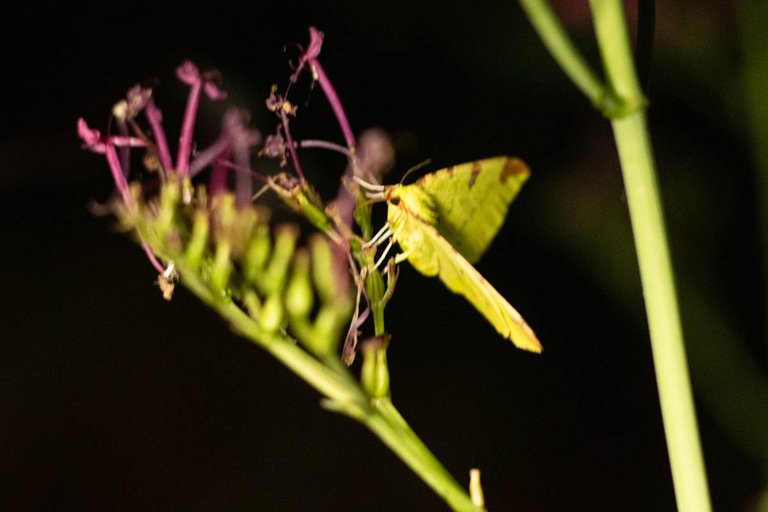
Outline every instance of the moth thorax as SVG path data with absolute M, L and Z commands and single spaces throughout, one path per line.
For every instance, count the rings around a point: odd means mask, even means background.
M 392 199 L 399 198 L 399 205 L 396 206 L 405 210 L 410 214 L 419 218 L 423 221 L 433 225 L 437 223 L 437 215 L 436 206 L 433 198 L 420 187 L 417 185 L 409 185 L 407 186 L 400 186 L 395 190 L 392 191 L 391 198 L 388 199 L 391 204 L 394 204 Z

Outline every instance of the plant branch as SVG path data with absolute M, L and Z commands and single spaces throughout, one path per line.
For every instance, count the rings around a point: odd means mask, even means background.
M 549 5 L 542 0 L 521 0 L 532 22 L 557 61 L 576 84 L 611 120 L 625 183 L 647 313 L 658 388 L 678 509 L 682 512 L 708 512 L 711 508 L 694 407 L 673 275 L 655 167 L 645 114 L 646 103 L 637 78 L 624 16 L 623 5 L 619 0 L 590 0 L 597 39 L 610 92 L 600 94 L 601 101 L 596 102 L 598 88 L 593 84 L 586 86 L 582 61 L 573 48 Z
M 709 496 L 683 339 L 673 275 L 650 143 L 648 136 L 645 115 L 642 111 L 612 122 L 625 183 L 641 277 L 662 414 L 678 508 L 682 512 L 705 512 L 710 510 Z
M 593 104 L 600 110 L 605 110 L 606 96 L 606 87 L 588 65 L 573 43 L 549 4 L 546 0 L 520 0 L 520 3 L 544 44 L 557 62 L 572 81 Z
M 626 114 L 612 118 L 612 125 L 620 160 L 629 206 L 648 320 L 658 390 L 678 510 L 682 512 L 708 512 L 711 508 L 683 337 L 674 279 L 653 155 L 644 109 L 645 102 L 635 71 L 622 3 L 618 0 L 591 0 L 596 36 L 609 82 L 623 106 L 618 111 Z
M 310 355 L 286 335 L 265 333 L 258 324 L 230 300 L 217 300 L 194 271 L 186 268 L 181 260 L 178 264 L 185 285 L 202 300 L 213 307 L 242 335 L 267 351 L 329 400 L 326 404 L 329 408 L 361 422 L 383 442 L 456 512 L 484 512 L 482 508 L 475 506 L 467 493 L 446 470 L 402 418 L 388 398 L 373 399 L 367 396 L 346 368 L 339 364 L 327 365 Z

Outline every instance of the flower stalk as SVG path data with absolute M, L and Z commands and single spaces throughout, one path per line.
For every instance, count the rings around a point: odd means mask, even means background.
M 262 143 L 261 133 L 247 126 L 247 115 L 235 108 L 225 112 L 221 134 L 212 144 L 193 155 L 195 123 L 203 94 L 213 101 L 225 99 L 226 93 L 215 84 L 216 73 L 202 72 L 188 60 L 177 69 L 177 77 L 190 86 L 174 167 L 161 115 L 150 90 L 134 87 L 116 110 L 125 113 L 125 126 L 135 133 L 104 137 L 80 119 L 77 128 L 86 148 L 104 155 L 119 193 L 112 207 L 121 224 L 131 229 L 159 275 L 158 283 L 169 300 L 177 280 L 229 322 L 234 330 L 275 357 L 324 396 L 323 406 L 355 419 L 368 428 L 427 483 L 455 511 L 482 512 L 484 507 L 473 502 L 467 491 L 455 481 L 403 419 L 391 403 L 386 349 L 389 336 L 384 329 L 383 308 L 392 293 L 398 272 L 389 266 L 386 281 L 374 264 L 375 248 L 363 249 L 372 232 L 370 204 L 351 179 L 344 179 L 336 200 L 325 204 L 303 176 L 298 151 L 302 146 L 345 153 L 350 161 L 348 175 L 358 166 L 356 141 L 340 100 L 318 60 L 323 34 L 311 27 L 310 43 L 289 83 L 295 83 L 302 69 L 309 70 L 328 98 L 347 145 L 314 140 L 295 142 L 289 126 L 297 108 L 273 91 L 266 104 L 280 118 L 277 131 Z M 270 211 L 256 203 L 252 191 L 254 178 L 262 182 L 290 207 L 310 221 L 318 230 L 303 247 L 296 225 L 270 226 Z M 130 158 L 120 159 L 119 151 L 143 147 L 157 162 L 148 170 L 158 172 L 160 188 L 131 181 Z M 354 358 L 358 329 L 373 310 L 376 338 L 365 344 L 360 379 L 348 368 Z M 286 162 L 289 154 L 295 173 L 264 176 L 252 167 L 254 149 L 261 156 Z M 367 159 L 370 169 L 387 164 L 386 147 L 379 144 Z M 210 169 L 210 186 L 191 181 Z M 136 118 L 143 111 L 150 130 L 142 130 Z M 229 190 L 228 174 L 235 172 L 234 191 Z

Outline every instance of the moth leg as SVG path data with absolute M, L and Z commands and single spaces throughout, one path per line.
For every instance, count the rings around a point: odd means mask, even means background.
M 346 366 L 350 366 L 354 361 L 356 354 L 356 349 L 358 342 L 358 337 L 361 332 L 358 329 L 370 314 L 370 307 L 366 306 L 365 310 L 361 314 L 360 308 L 362 293 L 364 286 L 364 279 L 367 268 L 362 268 L 361 275 L 362 279 L 358 280 L 357 287 L 356 301 L 353 316 L 350 323 L 343 347 L 342 354 L 342 360 Z
M 396 255 L 395 258 L 395 263 L 398 264 L 408 259 L 412 252 L 412 250 L 408 250 Z
M 252 196 L 252 201 L 256 200 L 272 187 L 272 185 L 270 184 L 266 184 L 260 189 Z
M 392 238 L 390 238 L 382 254 L 376 262 L 374 266 L 374 268 L 379 268 L 379 267 L 383 262 L 391 249 L 393 244 Z
M 372 238 L 363 244 L 364 249 L 374 246 L 378 246 L 387 238 L 392 237 L 392 232 L 388 224 L 385 224 Z

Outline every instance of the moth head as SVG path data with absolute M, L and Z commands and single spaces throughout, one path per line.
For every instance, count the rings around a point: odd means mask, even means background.
M 409 215 L 413 215 L 430 224 L 435 224 L 437 220 L 437 213 L 435 207 L 434 199 L 428 194 L 418 185 L 405 185 L 407 186 L 394 185 L 385 190 L 384 197 L 388 204 L 398 209 L 406 211 Z
M 385 193 L 385 198 L 386 202 L 395 206 L 399 206 L 401 202 L 401 198 L 399 194 L 397 192 L 391 191 L 393 192 L 387 191 L 387 193 Z

